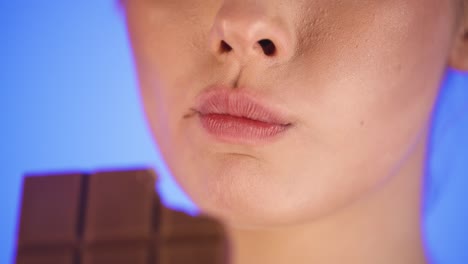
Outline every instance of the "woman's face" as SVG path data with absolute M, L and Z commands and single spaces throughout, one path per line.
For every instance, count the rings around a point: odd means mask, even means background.
M 399 165 L 411 156 L 413 147 L 423 137 L 454 40 L 456 4 L 451 0 L 170 0 L 128 0 L 126 7 L 129 31 L 134 52 L 145 111 L 154 137 L 176 180 L 202 210 L 239 226 L 264 226 L 304 221 L 332 211 L 359 198 L 396 173 Z M 221 140 L 205 130 L 195 109 L 200 95 L 209 88 L 221 84 L 229 89 L 255 95 L 264 103 L 282 113 L 291 124 L 279 137 L 263 142 L 229 142 Z M 259 40 L 270 40 L 276 52 L 270 53 L 262 51 Z

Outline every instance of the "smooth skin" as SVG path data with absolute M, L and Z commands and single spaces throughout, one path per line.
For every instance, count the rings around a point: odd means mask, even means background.
M 154 138 L 176 180 L 204 213 L 217 217 L 225 223 L 232 242 L 231 264 L 286 263 L 390 263 L 428 263 L 421 231 L 421 202 L 424 167 L 431 114 L 446 70 L 450 67 L 468 71 L 468 1 L 445 0 L 124 0 L 129 35 L 134 53 L 143 105 Z M 207 136 L 193 110 L 196 96 L 213 83 L 256 94 L 289 117 L 293 126 L 279 140 L 263 145 L 229 144 L 217 141 Z M 274 53 L 267 52 L 260 40 L 268 40 L 274 47 Z

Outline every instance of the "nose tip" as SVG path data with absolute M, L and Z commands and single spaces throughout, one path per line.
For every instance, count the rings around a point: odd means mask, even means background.
M 217 14 L 209 35 L 209 40 L 210 50 L 218 57 L 232 56 L 243 63 L 251 59 L 272 60 L 279 63 L 287 60 L 291 57 L 294 50 L 294 39 L 286 24 L 277 16 L 268 16 L 269 12 L 266 8 L 259 5 L 248 5 L 242 1 L 225 1 L 231 4 L 224 4 Z M 232 4 L 234 3 L 244 3 L 242 4 Z

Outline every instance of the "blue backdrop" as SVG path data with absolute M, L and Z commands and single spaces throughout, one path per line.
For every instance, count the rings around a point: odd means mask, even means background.
M 25 173 L 70 170 L 91 171 L 100 168 L 123 168 L 141 165 L 150 165 L 161 172 L 158 189 L 167 205 L 195 212 L 195 208 L 173 181 L 152 142 L 145 123 L 138 95 L 123 19 L 113 0 L 94 1 L 90 0 L 72 1 L 61 0 L 35 1 L 14 1 L 0 0 L 0 154 L 0 263 L 12 263 L 14 253 L 22 177 Z M 468 263 L 468 207 L 466 190 L 468 186 L 468 77 L 452 71 L 447 74 L 446 83 L 438 103 L 433 132 L 428 173 L 427 196 L 428 206 L 424 225 L 427 243 L 433 259 L 439 263 Z

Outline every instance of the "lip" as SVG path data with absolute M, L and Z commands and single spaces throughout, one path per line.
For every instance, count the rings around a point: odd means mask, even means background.
M 280 110 L 269 105 L 258 96 L 248 92 L 244 89 L 233 90 L 226 87 L 212 87 L 208 89 L 197 98 L 196 111 L 202 126 L 209 134 L 220 140 L 235 143 L 251 143 L 251 144 L 273 140 L 278 138 L 282 134 L 289 129 L 292 124 L 289 118 Z

